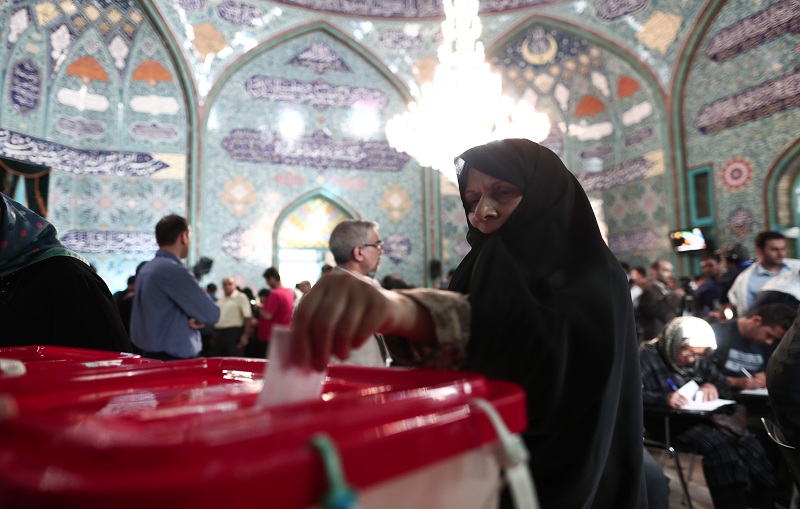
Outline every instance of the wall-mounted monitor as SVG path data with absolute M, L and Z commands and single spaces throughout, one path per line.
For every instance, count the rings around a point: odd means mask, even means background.
M 670 240 L 674 250 L 679 253 L 696 253 L 704 251 L 708 249 L 708 243 L 706 237 L 700 228 L 691 228 L 672 231 L 669 233 Z

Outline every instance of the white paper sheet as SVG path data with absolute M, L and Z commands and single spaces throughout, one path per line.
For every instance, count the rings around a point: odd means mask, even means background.
M 694 401 L 695 396 L 699 389 L 699 385 L 693 380 L 691 380 L 676 391 L 690 401 Z
M 712 411 L 722 406 L 735 403 L 733 400 L 722 399 L 718 399 L 711 401 L 701 401 L 702 393 L 699 392 L 700 387 L 693 379 L 678 389 L 678 392 L 689 400 L 689 403 L 679 407 L 684 410 L 689 410 Z
M 766 388 L 759 388 L 757 389 L 748 389 L 742 390 L 741 389 L 740 394 L 749 395 L 768 396 L 768 389 Z
M 283 326 L 273 326 L 269 343 L 268 363 L 265 369 L 264 386 L 257 400 L 257 406 L 268 407 L 292 403 L 318 400 L 321 394 L 322 386 L 328 371 L 318 372 L 308 368 L 301 368 L 290 363 L 290 328 Z
M 712 411 L 722 406 L 737 403 L 733 400 L 721 399 L 716 399 L 716 400 L 700 402 L 692 400 L 688 403 L 680 407 L 681 409 L 685 410 L 689 410 Z

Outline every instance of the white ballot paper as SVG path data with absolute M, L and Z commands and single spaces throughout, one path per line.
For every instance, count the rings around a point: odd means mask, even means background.
M 273 325 L 269 343 L 268 363 L 265 368 L 264 385 L 256 404 L 257 406 L 268 407 L 292 403 L 318 400 L 321 394 L 322 386 L 327 374 L 327 370 L 320 372 L 307 368 L 303 368 L 290 364 L 290 329 L 285 326 Z
M 722 406 L 735 403 L 733 400 L 722 399 L 718 399 L 711 401 L 702 401 L 702 393 L 699 392 L 699 385 L 693 380 L 680 387 L 682 388 L 678 389 L 679 393 L 688 399 L 688 403 L 680 407 L 681 409 L 688 410 L 704 410 L 709 411 L 714 410 Z
M 678 393 L 685 397 L 688 401 L 694 401 L 695 396 L 699 389 L 699 386 L 696 381 L 692 380 L 687 383 L 678 389 Z
M 756 389 L 745 389 L 740 391 L 740 394 L 746 395 L 767 396 L 768 396 L 768 389 L 766 388 L 758 388 Z

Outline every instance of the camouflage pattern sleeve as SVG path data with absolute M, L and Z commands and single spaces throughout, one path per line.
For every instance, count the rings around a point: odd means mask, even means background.
M 429 312 L 434 324 L 437 341 L 435 345 L 422 345 L 416 342 L 404 341 L 406 349 L 405 355 L 399 355 L 402 359 L 401 364 L 437 369 L 458 369 L 465 361 L 466 347 L 470 335 L 471 315 L 471 308 L 467 296 L 459 293 L 432 289 L 397 290 L 413 300 Z M 392 349 L 393 358 L 396 352 Z

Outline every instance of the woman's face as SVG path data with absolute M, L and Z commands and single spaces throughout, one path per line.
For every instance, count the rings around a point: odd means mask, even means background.
M 483 233 L 488 234 L 496 232 L 507 220 L 522 200 L 523 191 L 520 187 L 502 180 L 492 177 L 473 168 L 468 171 L 466 188 L 464 194 L 468 212 L 468 219 L 471 225 Z
M 675 363 L 678 367 L 683 367 L 693 363 L 697 360 L 697 358 L 705 354 L 707 349 L 703 347 L 693 347 L 685 346 L 677 352 Z

